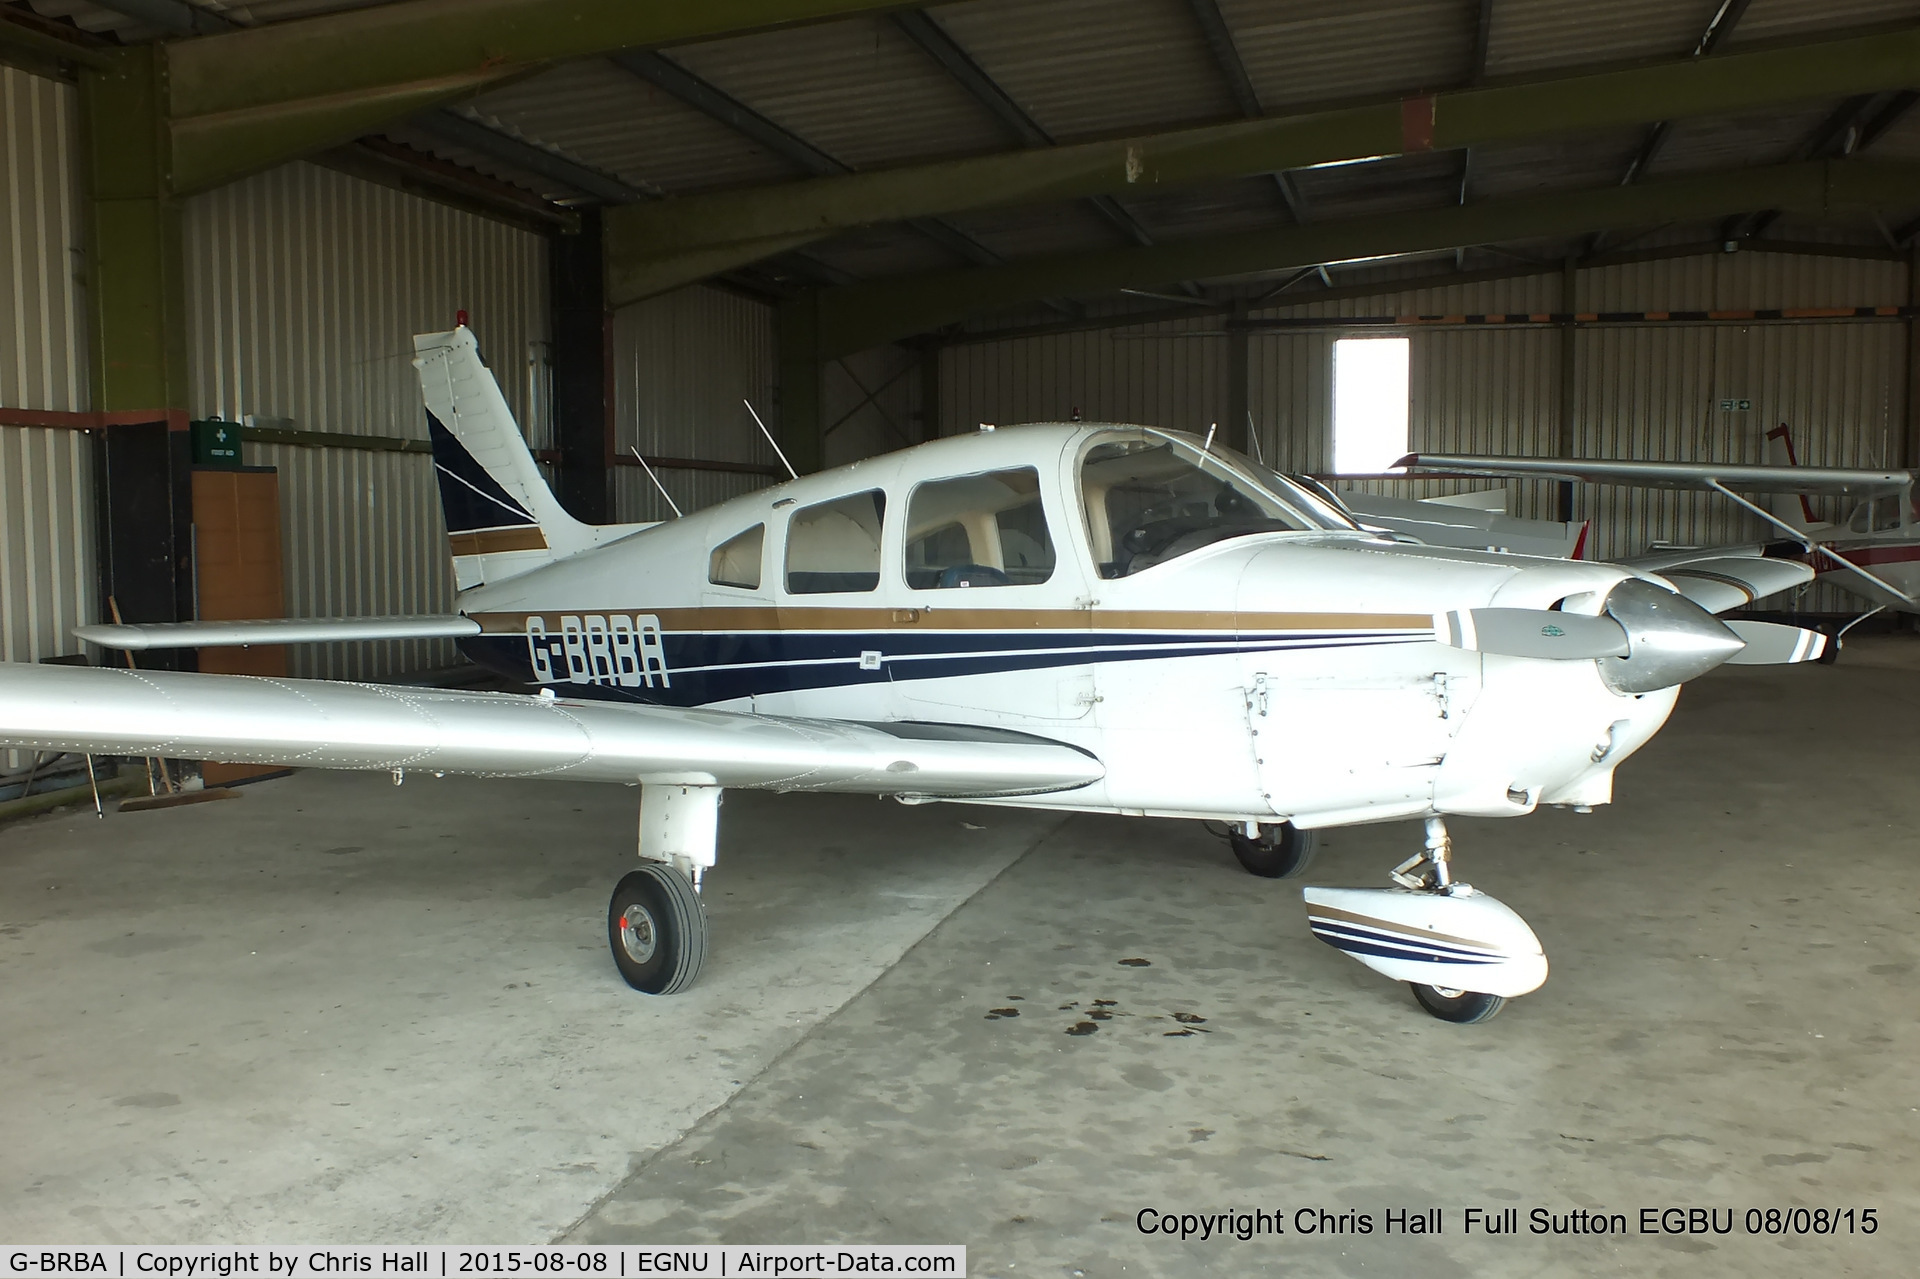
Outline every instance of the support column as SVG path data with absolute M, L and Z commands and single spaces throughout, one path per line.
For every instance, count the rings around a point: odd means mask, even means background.
M 824 454 L 822 410 L 822 363 L 819 356 L 818 290 L 809 290 L 782 301 L 778 310 L 779 380 L 780 413 L 777 428 L 781 446 L 793 466 L 801 475 L 821 470 Z
M 1575 418 L 1577 402 L 1576 369 L 1576 328 L 1571 318 L 1576 311 L 1577 260 L 1570 256 L 1564 260 L 1560 295 L 1561 310 L 1570 317 L 1561 327 L 1559 349 L 1558 454 L 1563 457 L 1576 456 L 1576 431 Z M 1556 520 L 1565 523 L 1573 519 L 1573 486 L 1571 482 L 1561 482 L 1558 486 Z
M 170 151 L 165 116 L 165 52 L 159 44 L 101 51 L 109 65 L 81 74 L 80 96 L 86 152 L 90 360 L 92 409 L 115 414 L 120 425 L 105 427 L 95 435 L 101 621 L 110 620 L 109 599 L 116 601 L 127 622 L 173 622 L 195 618 L 191 524 L 190 439 L 188 435 L 183 242 L 179 209 L 169 194 Z M 148 653 L 147 666 L 194 669 L 191 649 Z
M 925 441 L 938 438 L 943 434 L 941 413 L 942 395 L 941 372 L 941 346 L 929 344 L 920 348 L 918 377 L 921 405 L 920 440 Z
M 1244 301 L 1235 301 L 1227 326 L 1227 421 L 1222 424 L 1221 438 L 1229 446 L 1251 455 L 1249 399 L 1249 357 L 1250 335 L 1246 325 L 1246 305 Z
M 556 496 L 571 516 L 590 524 L 614 523 L 612 394 L 611 385 L 610 319 L 605 306 L 602 218 L 600 209 L 581 210 L 579 232 L 548 237 L 550 328 L 552 336 L 553 407 L 557 445 L 561 456 Z
M 114 65 L 108 70 L 85 72 L 81 78 L 81 100 L 87 149 L 90 322 L 94 348 L 91 372 L 95 411 L 154 410 L 161 421 L 174 410 L 179 429 L 185 430 L 186 362 L 183 246 L 179 210 L 168 193 L 169 147 L 164 111 L 165 75 L 163 47 L 156 44 L 106 51 Z
M 1920 469 L 1920 320 L 1909 318 L 1905 321 L 1906 335 L 1906 381 L 1904 411 L 1904 467 Z M 1920 302 L 1920 241 L 1909 250 L 1907 302 L 1910 307 Z

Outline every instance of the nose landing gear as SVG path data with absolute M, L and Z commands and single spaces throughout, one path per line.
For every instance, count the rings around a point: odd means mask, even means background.
M 1389 872 L 1399 887 L 1391 889 L 1303 889 L 1314 935 L 1391 979 L 1408 982 L 1422 1007 L 1439 1019 L 1465 1024 L 1484 1022 L 1499 1013 L 1507 999 L 1536 990 L 1546 979 L 1548 965 L 1537 937 L 1516 913 L 1496 899 L 1452 878 L 1450 841 L 1443 817 L 1427 818 L 1425 849 Z

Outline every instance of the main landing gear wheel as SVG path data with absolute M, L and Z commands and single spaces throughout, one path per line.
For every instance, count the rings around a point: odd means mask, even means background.
M 1292 878 L 1303 874 L 1313 862 L 1316 846 L 1316 832 L 1299 829 L 1289 822 L 1260 826 L 1258 838 L 1249 838 L 1241 825 L 1229 826 L 1227 837 L 1235 857 L 1248 872 L 1266 878 Z
M 609 941 L 615 964 L 630 987 L 654 995 L 672 995 L 692 985 L 703 967 L 707 942 L 706 920 L 703 903 L 687 877 L 666 864 L 649 864 L 622 877 L 611 898 L 608 917 Z
M 1417 1000 L 1430 1014 L 1442 1020 L 1460 1024 L 1476 1024 L 1490 1020 L 1500 1012 L 1507 1002 L 1505 997 L 1416 983 L 1409 983 Z

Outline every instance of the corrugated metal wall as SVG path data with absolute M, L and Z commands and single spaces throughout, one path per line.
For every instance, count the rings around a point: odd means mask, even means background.
M 1898 322 L 1809 322 L 1796 324 L 1597 326 L 1575 330 L 1573 341 L 1574 447 L 1578 456 L 1764 461 L 1767 430 L 1787 422 L 1804 463 L 1842 466 L 1901 466 L 1906 327 Z M 1218 318 L 1197 318 L 1142 327 L 950 347 L 941 356 L 942 421 L 950 432 L 972 423 L 1060 419 L 1079 406 L 1086 417 L 1203 429 L 1226 411 L 1227 341 Z M 1414 329 L 1412 335 L 1410 442 L 1415 451 L 1553 455 L 1561 452 L 1562 332 L 1552 329 Z M 1577 273 L 1573 309 L 1619 311 L 1904 304 L 1908 269 L 1898 262 L 1741 251 L 1584 270 Z M 1330 464 L 1332 346 L 1338 330 L 1257 332 L 1250 337 L 1248 402 L 1261 452 L 1284 470 L 1326 471 Z M 1594 555 L 1635 555 L 1656 542 L 1692 545 L 1762 538 L 1765 526 L 1717 497 L 1580 484 L 1575 490 L 1575 519 L 1594 519 Z M 1419 289 L 1255 312 L 1255 317 L 1536 312 L 1568 310 L 1559 273 L 1431 289 Z M 1513 513 L 1551 519 L 1557 499 L 1554 485 L 1514 484 Z M 1365 489 L 1421 496 L 1484 485 L 1436 481 L 1365 482 Z M 1797 601 L 1807 611 L 1851 611 L 1850 599 L 1823 585 Z M 1720 411 L 1726 399 L 1751 401 L 1750 410 Z
M 974 428 L 977 423 L 1008 424 L 1037 421 L 1067 421 L 1077 409 L 1085 421 L 1131 421 L 1203 431 L 1227 411 L 1227 345 L 1217 317 L 1202 317 L 1139 329 L 1070 333 L 995 343 L 950 347 L 941 353 L 940 420 L 947 433 Z
M 749 401 L 772 426 L 776 375 L 776 324 L 770 307 L 716 289 L 694 286 L 618 310 L 613 323 L 616 447 L 619 456 L 630 459 L 636 446 L 644 455 L 779 466 L 742 400 Z M 660 479 L 684 513 L 769 485 L 774 476 L 679 468 L 661 470 Z M 622 464 L 615 471 L 615 519 L 622 522 L 664 519 L 671 513 L 641 468 Z
M 413 333 L 450 328 L 464 308 L 510 404 L 536 449 L 549 447 L 546 245 L 538 235 L 315 166 L 294 163 L 191 199 L 185 210 L 192 413 L 197 416 L 284 418 L 301 430 L 426 438 L 425 421 L 411 361 Z M 422 455 L 249 444 L 246 462 L 279 467 L 289 614 L 313 616 L 445 611 L 454 588 L 429 456 Z M 359 679 L 445 664 L 455 657 L 450 643 L 308 646 L 293 651 L 296 674 Z
M 6 183 L 0 194 L 0 407 L 68 411 L 89 408 L 81 248 L 76 92 L 66 84 L 0 65 L 0 168 Z M 81 651 L 70 628 L 91 619 L 96 588 L 90 438 L 79 430 L 0 426 L 0 660 L 27 661 Z

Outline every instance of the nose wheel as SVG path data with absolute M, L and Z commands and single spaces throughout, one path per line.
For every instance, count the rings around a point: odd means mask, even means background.
M 1418 983 L 1409 983 L 1417 1001 L 1435 1018 L 1459 1024 L 1478 1024 L 1489 1020 L 1499 1013 L 1508 1001 L 1501 996 Z
M 667 864 L 650 864 L 629 873 L 618 884 L 609 903 L 608 930 L 613 960 L 628 985 L 647 994 L 672 995 L 692 985 L 704 964 L 707 944 L 706 918 L 702 901 L 685 875 Z
M 1509 999 L 1535 990 L 1547 979 L 1548 963 L 1537 937 L 1512 908 L 1452 877 L 1451 845 L 1443 817 L 1427 818 L 1425 848 L 1389 873 L 1398 886 L 1390 889 L 1352 889 L 1309 887 L 1303 890 L 1311 929 L 1318 938 L 1388 978 L 1409 984 L 1418 1003 L 1435 1018 L 1455 1024 L 1481 1024 L 1498 1014 Z

